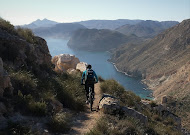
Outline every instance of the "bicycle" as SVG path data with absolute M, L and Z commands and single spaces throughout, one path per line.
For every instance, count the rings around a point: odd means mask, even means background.
M 92 87 L 90 85 L 88 88 L 89 91 L 88 96 L 88 103 L 90 107 L 90 110 L 93 111 L 92 106 L 93 108 L 94 95 L 94 93 L 92 91 Z M 85 85 L 85 83 L 82 83 L 82 85 Z M 96 84 L 98 82 L 93 83 Z

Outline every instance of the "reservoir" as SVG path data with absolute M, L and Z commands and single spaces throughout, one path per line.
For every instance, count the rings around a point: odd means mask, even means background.
M 110 53 L 106 52 L 91 52 L 78 50 L 74 50 L 68 47 L 67 44 L 68 40 L 58 39 L 46 38 L 47 43 L 49 48 L 50 54 L 53 56 L 61 54 L 72 54 L 79 58 L 79 59 L 81 62 L 85 62 L 92 65 L 92 69 L 96 72 L 97 75 L 101 76 L 105 79 L 113 79 L 117 80 L 126 90 L 134 91 L 133 92 L 142 98 L 151 99 L 152 99 L 151 94 L 152 96 L 152 91 L 147 88 L 147 86 L 142 83 L 140 79 L 138 79 L 127 76 L 123 73 L 118 72 L 112 63 L 111 63 L 107 61 L 110 57 Z

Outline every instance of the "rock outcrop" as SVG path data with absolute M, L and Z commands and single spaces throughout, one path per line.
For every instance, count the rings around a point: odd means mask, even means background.
M 83 62 L 81 62 L 77 64 L 76 69 L 82 72 L 86 70 L 86 67 L 87 63 Z
M 127 117 L 127 116 L 132 117 L 139 120 L 141 122 L 145 124 L 147 124 L 148 120 L 147 116 L 146 116 L 139 112 L 129 107 L 125 107 L 120 105 L 118 100 L 114 97 L 109 95 L 103 95 L 103 96 L 99 103 L 99 108 L 103 113 L 115 115 L 117 114 Z
M 73 55 L 67 54 L 59 54 L 61 55 L 54 56 L 52 60 L 52 62 L 55 66 L 55 71 L 58 72 L 65 72 L 69 69 L 71 68 L 72 69 L 76 69 L 77 64 L 80 62 L 78 58 Z

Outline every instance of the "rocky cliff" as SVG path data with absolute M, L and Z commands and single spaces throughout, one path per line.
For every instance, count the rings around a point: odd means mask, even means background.
M 133 42 L 138 43 L 142 40 L 141 39 L 134 35 L 127 36 L 118 32 L 113 31 L 104 29 L 103 30 L 93 29 L 81 29 L 77 31 L 76 31 L 69 41 L 68 44 L 68 46 L 74 49 L 86 50 L 93 51 L 107 51 L 114 48 L 119 47 L 121 44 Z
M 131 75 L 141 77 L 146 80 L 144 82 L 150 86 L 154 90 L 154 95 L 159 101 L 164 94 L 169 95 L 176 98 L 181 101 L 189 102 L 189 92 L 190 94 L 189 87 L 190 89 L 189 80 L 189 76 L 190 40 L 190 20 L 184 20 L 184 21 L 172 28 L 168 29 L 157 36 L 150 41 L 145 42 L 141 45 L 129 45 L 129 44 L 115 50 L 113 54 L 113 61 L 116 65 L 118 69 L 123 71 Z M 183 110 L 187 112 L 187 109 Z M 185 105 L 185 103 L 182 104 Z

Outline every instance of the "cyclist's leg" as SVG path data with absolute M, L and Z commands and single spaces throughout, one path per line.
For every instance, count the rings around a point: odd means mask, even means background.
M 92 84 L 91 85 L 93 97 L 93 99 L 95 94 L 94 91 L 94 83 Z
M 87 101 L 89 97 L 89 89 L 88 91 L 89 86 L 88 83 L 85 83 L 85 89 L 86 93 L 86 97 Z

